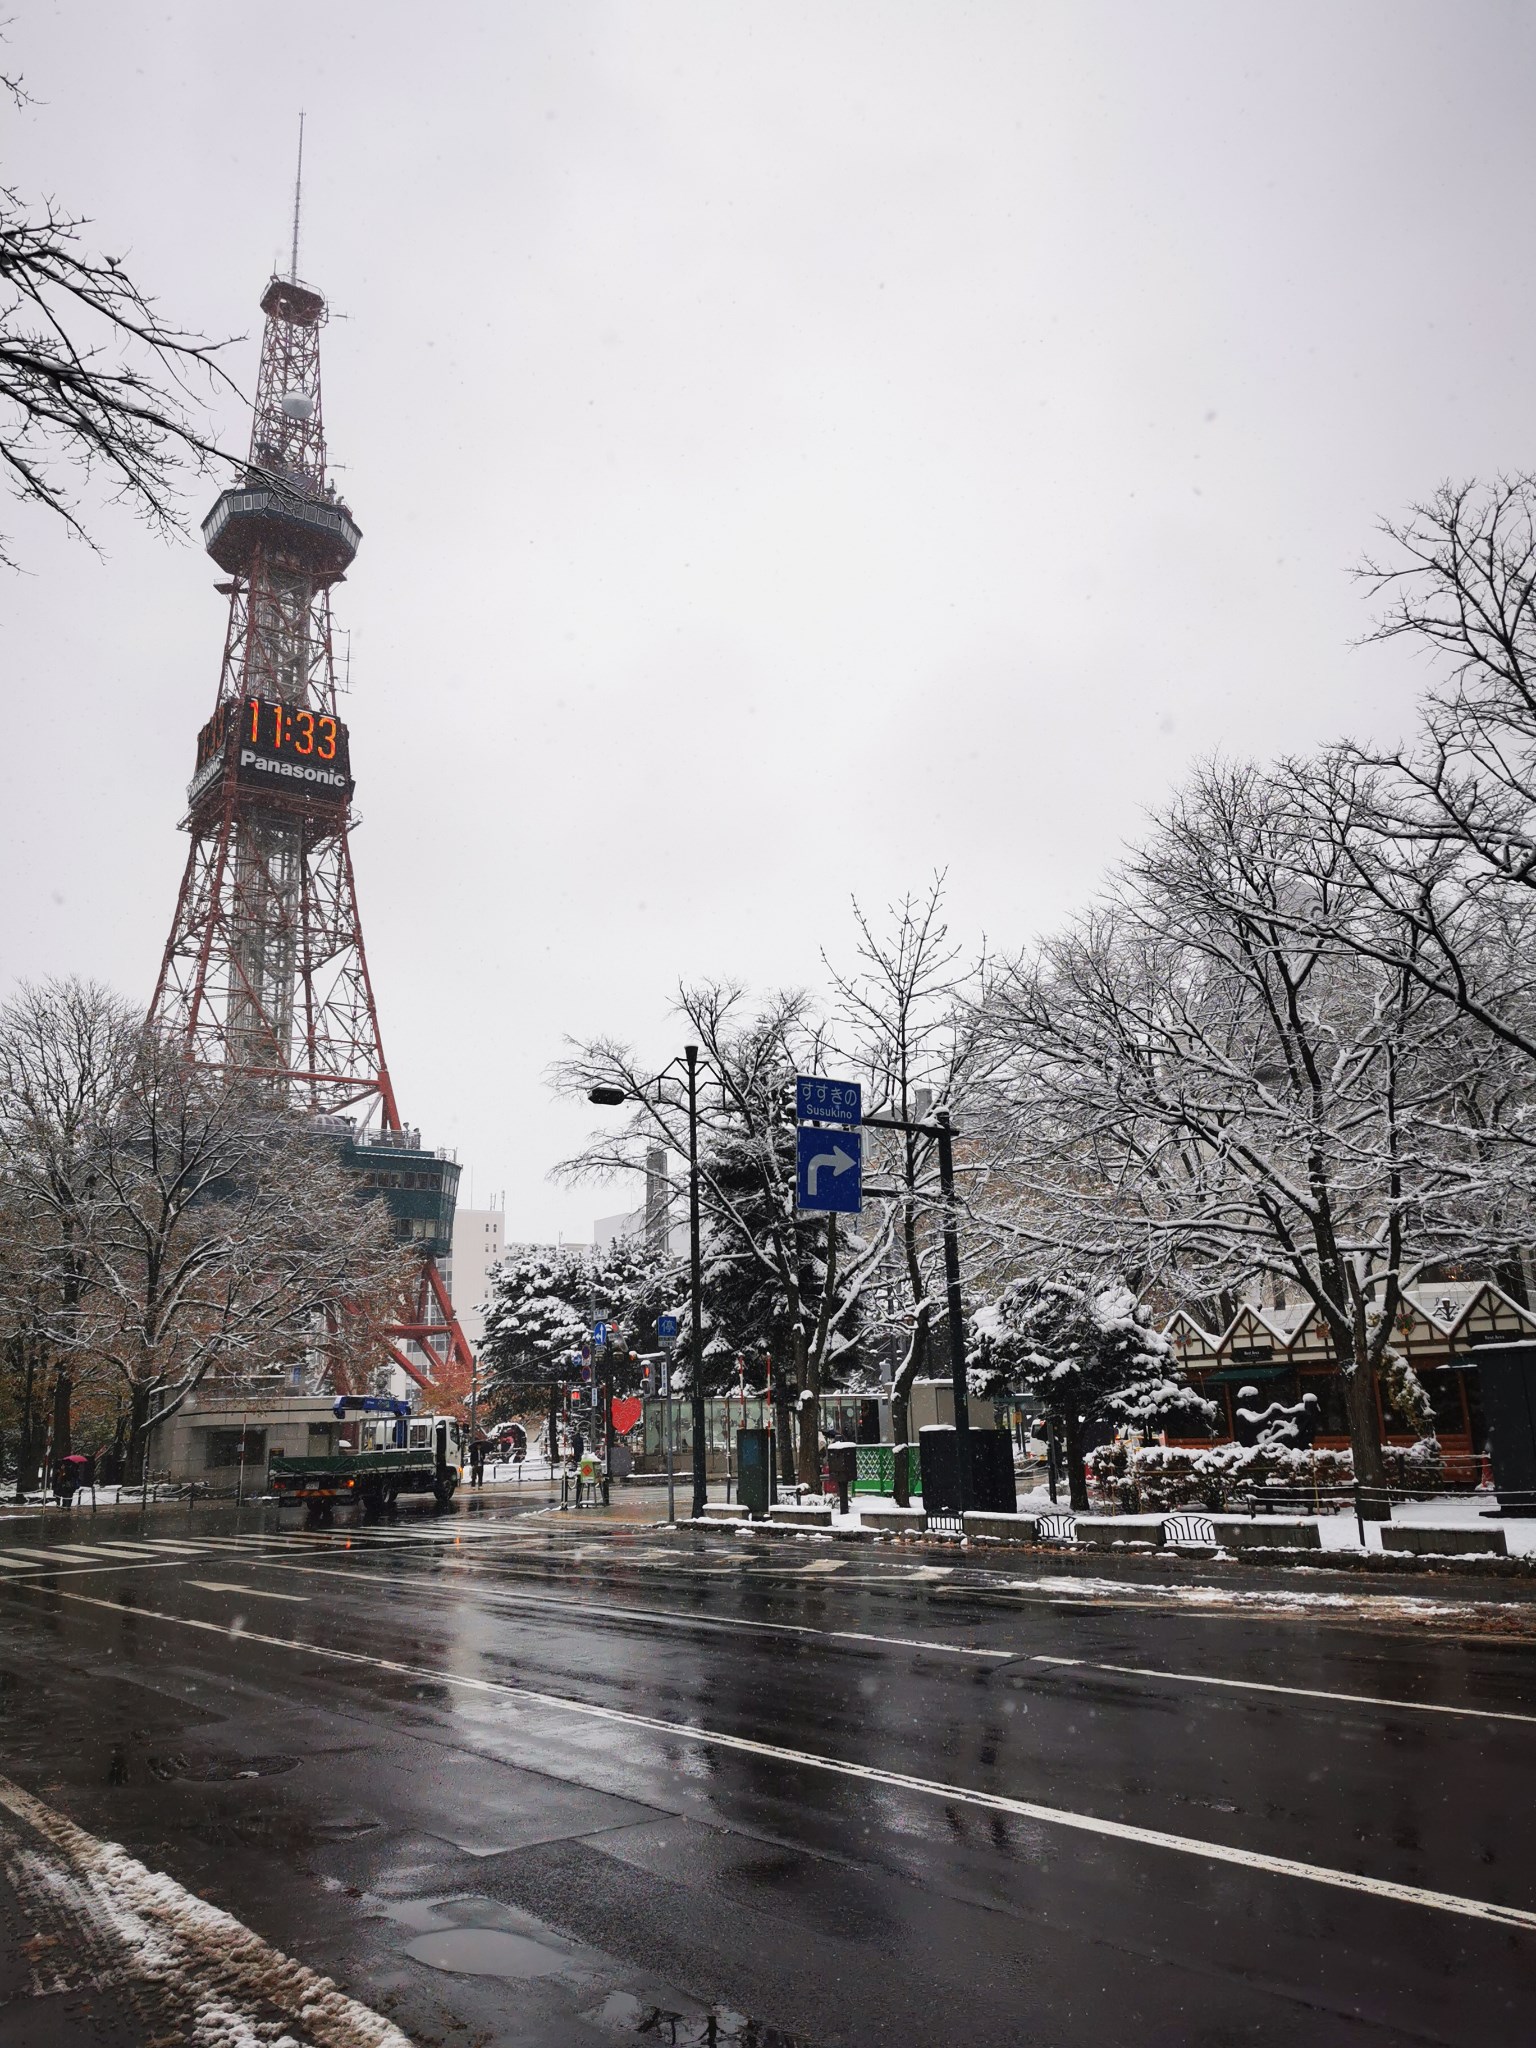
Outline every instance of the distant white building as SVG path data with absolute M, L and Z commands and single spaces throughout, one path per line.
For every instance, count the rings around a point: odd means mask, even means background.
M 482 1209 L 457 1207 L 454 1218 L 452 1248 L 453 1301 L 462 1328 L 473 1353 L 479 1354 L 485 1335 L 485 1306 L 489 1296 L 492 1271 L 505 1255 L 505 1212 L 498 1200 L 492 1207 Z
M 679 1252 L 687 1246 L 686 1200 L 677 1200 L 668 1175 L 669 1154 L 663 1148 L 649 1148 L 645 1157 L 645 1198 L 637 1209 L 593 1220 L 593 1247 L 601 1252 L 622 1238 L 638 1238 Z

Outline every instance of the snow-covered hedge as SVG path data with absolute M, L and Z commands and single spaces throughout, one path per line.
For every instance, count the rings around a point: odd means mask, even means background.
M 1353 1484 L 1353 1457 L 1349 1450 L 1294 1450 L 1272 1444 L 1247 1447 L 1229 1443 L 1203 1449 L 1118 1442 L 1100 1447 L 1087 1460 L 1090 1482 L 1098 1499 L 1126 1513 L 1197 1507 L 1216 1512 L 1235 1504 L 1253 1488 L 1269 1485 L 1291 1489 L 1332 1489 Z M 1383 1453 L 1389 1489 L 1430 1494 L 1444 1490 L 1447 1484 L 1440 1444 L 1431 1436 L 1409 1447 L 1385 1447 Z
M 1100 1447 L 1088 1459 L 1090 1480 L 1100 1500 L 1126 1512 L 1199 1507 L 1215 1512 L 1234 1504 L 1238 1496 L 1262 1485 L 1335 1487 L 1352 1483 L 1353 1462 L 1349 1451 L 1297 1451 L 1271 1445 L 1246 1447 L 1229 1443 L 1202 1449 L 1118 1442 Z

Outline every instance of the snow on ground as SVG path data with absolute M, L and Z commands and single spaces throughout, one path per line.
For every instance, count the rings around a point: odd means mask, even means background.
M 1497 1499 L 1490 1490 L 1471 1494 L 1448 1496 L 1422 1501 L 1393 1502 L 1392 1517 L 1394 1524 L 1503 1531 L 1509 1555 L 1536 1555 L 1536 1518 L 1484 1515 L 1483 1510 L 1497 1507 Z M 1359 1549 L 1359 1530 L 1353 1512 L 1318 1517 L 1322 1546 L 1328 1550 Z M 1365 1523 L 1366 1549 L 1381 1551 L 1381 1524 Z
M 34 1958 L 32 1995 L 43 1998 L 86 1989 L 108 1990 L 114 2004 L 135 2014 L 145 2039 L 174 2040 L 193 2048 L 412 2048 L 408 2039 L 391 2021 L 343 1994 L 334 1983 L 266 1944 L 244 1924 L 127 1854 L 120 1846 L 97 1839 L 8 1780 L 0 1779 L 0 1853 L 22 1909 L 37 1930 L 25 1949 Z

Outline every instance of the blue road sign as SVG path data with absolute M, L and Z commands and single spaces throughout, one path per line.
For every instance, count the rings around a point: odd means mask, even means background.
M 796 1114 L 798 1123 L 815 1122 L 850 1125 L 860 1124 L 862 1116 L 860 1083 L 835 1081 L 821 1077 L 801 1075 L 796 1077 Z
M 858 1214 L 861 1210 L 862 1134 L 858 1131 L 820 1129 L 801 1125 L 797 1130 L 797 1208 L 803 1212 Z
M 679 1321 L 675 1315 L 663 1314 L 658 1319 L 658 1339 L 663 1344 L 675 1341 L 679 1333 Z
M 593 1326 L 593 1340 L 595 1345 L 602 1346 L 607 1345 L 609 1334 L 609 1325 L 605 1322 L 596 1322 Z

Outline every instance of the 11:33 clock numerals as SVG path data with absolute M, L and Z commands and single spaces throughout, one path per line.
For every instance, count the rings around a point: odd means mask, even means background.
M 269 744 L 274 750 L 329 762 L 335 759 L 337 748 L 337 720 L 329 715 L 317 714 L 304 707 L 290 707 L 277 702 L 252 698 L 247 701 L 250 744 L 255 745 Z M 270 719 L 271 737 L 264 740 L 262 724 Z

